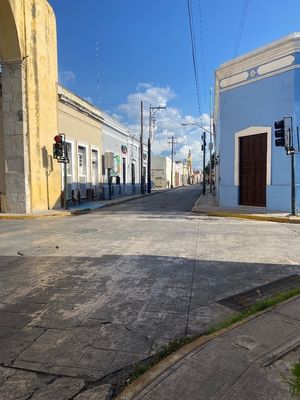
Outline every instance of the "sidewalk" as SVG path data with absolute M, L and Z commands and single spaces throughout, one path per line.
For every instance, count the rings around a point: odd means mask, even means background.
M 291 378 L 291 369 L 293 364 L 300 361 L 300 296 L 297 296 L 273 308 L 260 313 L 234 325 L 230 328 L 224 329 L 209 336 L 203 336 L 183 347 L 152 368 L 129 386 L 118 396 L 117 400 L 291 400 L 290 387 L 286 380 Z
M 12 220 L 33 219 L 53 217 L 63 217 L 75 215 L 79 215 L 91 212 L 104 207 L 112 206 L 118 204 L 125 203 L 129 201 L 157 194 L 166 192 L 172 190 L 180 188 L 178 187 L 171 189 L 164 189 L 152 190 L 152 194 L 145 194 L 131 195 L 119 197 L 111 200 L 91 201 L 82 201 L 82 204 L 78 205 L 73 205 L 69 206 L 67 210 L 61 209 L 30 213 L 31 214 L 20 214 L 4 213 L 0 213 L 0 220 Z
M 207 193 L 205 195 L 201 195 L 193 207 L 192 212 L 209 216 L 224 217 L 234 218 L 249 219 L 261 221 L 265 221 L 287 223 L 300 224 L 300 215 L 294 216 L 289 215 L 291 214 L 280 212 L 271 212 L 262 207 L 258 207 L 238 206 L 235 208 L 224 208 L 217 205 L 216 197 L 213 194 Z

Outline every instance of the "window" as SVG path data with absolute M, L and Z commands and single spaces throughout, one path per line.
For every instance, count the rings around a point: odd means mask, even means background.
M 98 164 L 99 166 L 98 159 L 98 152 L 96 149 L 92 149 L 92 184 L 95 185 L 97 184 L 99 180 L 98 175 Z
M 67 175 L 71 177 L 72 177 L 73 173 L 73 162 L 72 156 L 73 158 L 72 149 L 72 144 L 68 142 L 66 142 L 67 153 L 69 161 L 69 163 L 67 163 Z
M 86 148 L 82 146 L 78 146 L 78 175 L 82 177 L 86 177 L 87 173 L 87 167 L 86 152 Z

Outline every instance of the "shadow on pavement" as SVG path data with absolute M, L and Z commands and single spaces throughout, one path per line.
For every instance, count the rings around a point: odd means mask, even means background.
M 217 303 L 220 299 L 300 271 L 300 265 L 284 265 L 195 260 L 175 257 L 106 255 L 100 257 L 0 257 L 0 364 L 32 371 L 83 378 L 87 380 L 98 380 L 111 373 L 148 357 L 170 341 L 181 336 L 198 334 L 232 314 L 231 310 Z

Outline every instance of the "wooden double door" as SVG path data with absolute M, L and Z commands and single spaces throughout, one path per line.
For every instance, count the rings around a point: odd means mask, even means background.
M 249 135 L 251 136 L 240 137 L 239 148 L 239 158 L 240 156 L 239 165 L 239 204 L 241 205 L 266 207 L 266 192 L 267 158 L 267 133 L 261 133 L 263 134 Z

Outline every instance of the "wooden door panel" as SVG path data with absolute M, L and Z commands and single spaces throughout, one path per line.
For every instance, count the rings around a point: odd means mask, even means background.
M 266 175 L 267 141 L 267 134 L 264 133 L 256 135 L 252 135 L 240 138 L 240 185 L 239 189 L 240 197 L 240 205 L 261 206 L 266 206 Z

